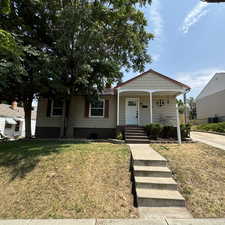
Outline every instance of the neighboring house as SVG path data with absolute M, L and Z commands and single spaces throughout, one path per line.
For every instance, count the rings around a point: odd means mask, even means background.
M 176 126 L 178 115 L 176 107 L 176 97 L 190 90 L 190 87 L 152 70 L 150 70 L 129 80 L 113 88 L 108 88 L 102 93 L 101 98 L 98 102 L 90 104 L 84 96 L 74 96 L 72 99 L 69 110 L 65 110 L 69 108 L 62 102 L 52 100 L 44 98 L 39 99 L 37 116 L 36 133 L 36 137 L 47 138 L 57 138 L 63 136 L 65 121 L 68 121 L 67 137 L 84 138 L 89 138 L 93 137 L 102 138 L 114 137 L 116 129 L 120 129 L 123 130 L 125 126 L 132 125 L 139 126 L 143 126 L 150 123 L 158 123 Z M 64 115 L 69 119 L 65 120 Z
M 216 73 L 212 79 L 209 82 L 203 89 L 196 99 L 197 119 L 203 121 L 201 122 L 206 122 L 210 121 L 210 118 L 216 117 L 221 121 L 225 121 L 225 73 Z
M 23 107 L 18 107 L 16 102 L 15 101 L 11 104 L 13 105 L 4 104 L 0 104 L 0 132 L 6 136 L 11 138 L 16 137 L 24 137 L 25 135 L 25 126 L 24 115 L 24 111 Z M 36 134 L 35 133 L 36 121 L 36 111 L 32 111 L 32 119 L 31 123 L 32 135 Z

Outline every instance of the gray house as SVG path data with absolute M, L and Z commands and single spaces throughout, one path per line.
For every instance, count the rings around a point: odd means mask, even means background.
M 225 73 L 216 73 L 212 79 L 209 82 L 203 89 L 196 99 L 197 119 L 201 121 L 202 123 L 207 122 L 208 122 L 209 118 L 213 118 L 214 117 L 218 118 L 219 121 L 225 121 Z
M 11 105 L 5 104 L 0 104 L 0 132 L 1 134 L 10 138 L 21 137 L 25 137 L 25 119 L 24 108 L 22 107 L 18 107 L 16 101 L 13 101 Z M 33 136 L 35 134 L 36 120 L 36 111 L 32 111 L 31 118 L 31 130 Z
M 43 98 L 39 99 L 37 116 L 36 137 L 49 138 L 61 137 L 63 134 L 63 129 L 65 125 L 65 116 L 67 116 L 68 137 L 83 138 L 89 138 L 94 134 L 100 138 L 104 138 L 113 137 L 117 128 L 122 130 L 127 126 L 143 126 L 150 123 L 160 123 L 175 126 L 179 125 L 179 120 L 176 105 L 176 97 L 189 91 L 190 87 L 157 72 L 153 70 L 149 70 L 113 88 L 108 88 L 103 92 L 99 101 L 95 103 L 91 103 L 87 102 L 85 96 L 74 96 L 70 105 L 70 109 L 67 112 L 65 103 Z

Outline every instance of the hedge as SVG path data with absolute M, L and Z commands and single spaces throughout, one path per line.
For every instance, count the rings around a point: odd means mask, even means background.
M 210 131 L 214 132 L 225 133 L 225 122 L 220 122 L 218 123 L 214 123 L 204 124 L 196 126 L 195 125 L 195 130 L 204 131 Z
M 160 124 L 156 123 L 152 123 L 154 124 L 149 124 L 145 126 L 145 129 L 147 134 L 151 139 L 164 138 L 177 138 L 177 128 L 172 126 L 164 126 Z M 186 139 L 186 138 L 190 137 L 190 131 L 191 127 L 190 124 L 184 125 L 183 123 L 181 126 L 180 124 L 181 134 L 182 139 Z

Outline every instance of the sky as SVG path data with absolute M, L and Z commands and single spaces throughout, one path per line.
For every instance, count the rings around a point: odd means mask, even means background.
M 216 72 L 225 72 L 225 3 L 210 3 L 208 4 L 199 0 L 152 0 L 152 4 L 142 9 L 148 21 L 147 30 L 154 34 L 155 38 L 149 42 L 148 51 L 152 58 L 152 63 L 145 66 L 145 71 L 149 69 L 153 69 L 163 74 L 175 79 L 188 85 L 192 88 L 188 96 L 196 97 Z M 138 74 L 137 72 L 131 72 L 133 71 L 124 74 L 124 81 Z

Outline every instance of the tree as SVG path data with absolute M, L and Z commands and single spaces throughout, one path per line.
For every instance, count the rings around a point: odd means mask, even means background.
M 111 1 L 107 0 L 103 1 L 80 1 L 64 1 L 62 5 L 62 10 L 57 20 L 54 36 L 56 39 L 52 61 L 55 76 L 60 79 L 65 88 L 63 93 L 67 98 L 69 103 L 72 95 L 83 94 L 89 97 L 97 96 L 103 89 L 107 83 L 112 83 L 121 80 L 121 68 L 132 69 L 136 71 L 142 71 L 146 62 L 152 61 L 147 52 L 147 47 L 149 40 L 153 38 L 152 34 L 148 33 L 145 29 L 147 22 L 142 12 L 136 8 L 136 4 L 140 1 L 123 1 L 117 0 Z M 141 2 L 145 4 L 146 0 Z
M 185 110 L 185 106 L 182 100 L 180 98 L 178 101 L 177 99 L 178 110 L 180 114 L 183 114 Z
M 134 0 L 133 1 L 109 0 L 94 1 L 82 0 L 43 0 L 38 2 L 30 0 L 11 0 L 11 12 L 7 15 L 1 15 L 0 20 L 0 27 L 15 34 L 18 39 L 22 48 L 23 56 L 20 57 L 16 68 L 13 61 L 6 58 L 1 62 L 0 75 L 5 77 L 1 79 L 0 88 L 0 95 L 6 93 L 5 98 L 20 98 L 24 104 L 26 123 L 26 138 L 31 136 L 29 122 L 30 118 L 31 104 L 34 97 L 42 95 L 52 97 L 61 96 L 69 103 L 72 95 L 83 94 L 89 97 L 96 96 L 102 91 L 105 85 L 120 80 L 122 75 L 120 72 L 121 68 L 132 69 L 136 71 L 144 69 L 144 63 L 152 61 L 146 50 L 149 41 L 154 36 L 145 30 L 147 23 L 142 12 L 135 7 L 139 3 L 143 5 L 151 2 Z
M 196 103 L 195 99 L 193 97 L 189 97 L 191 98 L 187 99 L 187 103 L 189 108 L 189 118 L 192 120 L 197 118 Z
M 0 27 L 2 30 L 3 35 L 0 36 L 3 41 L 0 45 L 0 100 L 6 100 L 10 101 L 15 100 L 20 101 L 23 103 L 25 114 L 25 131 L 27 139 L 31 137 L 31 118 L 32 102 L 36 95 L 39 94 L 43 87 L 43 83 L 48 82 L 48 73 L 44 73 L 46 68 L 44 66 L 47 61 L 47 55 L 44 48 L 46 47 L 49 42 L 47 35 L 48 25 L 43 2 L 33 1 L 32 0 L 28 1 L 12 0 L 10 6 L 10 12 L 5 14 L 0 14 Z

